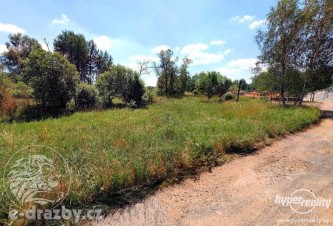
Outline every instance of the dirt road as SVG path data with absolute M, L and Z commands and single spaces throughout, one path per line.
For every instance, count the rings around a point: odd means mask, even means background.
M 288 221 L 294 222 L 301 221 L 300 225 L 313 225 L 307 221 L 320 221 L 325 225 L 333 225 L 333 204 L 329 203 L 329 199 L 333 200 L 333 119 L 324 119 L 319 125 L 276 142 L 271 146 L 265 148 L 251 155 L 239 158 L 227 164 L 213 169 L 212 173 L 203 173 L 197 181 L 189 179 L 180 184 L 163 189 L 143 202 L 115 213 L 98 222 L 91 222 L 92 225 L 197 225 L 289 225 Z M 285 206 L 276 202 L 285 197 L 298 197 L 314 200 L 313 194 L 320 200 L 315 203 L 301 204 L 294 200 L 293 204 Z M 327 102 L 321 107 L 325 110 L 333 111 L 333 102 Z M 326 206 L 317 206 L 326 204 Z

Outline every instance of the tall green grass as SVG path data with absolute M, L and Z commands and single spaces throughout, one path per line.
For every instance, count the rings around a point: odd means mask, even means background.
M 121 109 L 81 113 L 75 113 L 74 115 L 57 119 L 49 119 L 44 121 L 24 123 L 0 124 L 0 173 L 13 153 L 27 146 L 34 145 L 43 145 L 56 149 L 67 161 L 72 172 L 72 181 L 69 195 L 65 201 L 69 204 L 80 204 L 94 200 L 96 197 L 136 185 L 147 184 L 177 175 L 180 171 L 205 166 L 211 167 L 221 162 L 226 153 L 233 152 L 244 152 L 269 143 L 271 138 L 280 137 L 302 129 L 319 120 L 320 113 L 318 109 L 305 107 L 290 108 L 283 108 L 278 105 L 254 99 L 243 99 L 239 102 L 227 102 L 221 103 L 213 100 L 209 102 L 200 97 L 190 97 L 182 99 L 165 99 L 154 104 L 145 109 Z M 4 192 L 4 186 L 0 186 L 0 209 L 4 213 L 8 211 L 9 201 Z

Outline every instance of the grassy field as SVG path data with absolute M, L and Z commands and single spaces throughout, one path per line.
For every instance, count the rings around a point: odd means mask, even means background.
M 162 99 L 145 109 L 117 109 L 98 112 L 76 113 L 70 116 L 57 119 L 49 119 L 44 121 L 24 123 L 0 124 L 0 170 L 2 171 L 8 160 L 14 152 L 29 145 L 44 145 L 56 149 L 67 161 L 72 172 L 72 179 L 70 192 L 64 203 L 70 205 L 78 205 L 92 201 L 97 197 L 137 185 L 153 183 L 155 181 L 175 177 L 184 171 L 202 167 L 207 168 L 222 163 L 228 153 L 246 152 L 270 143 L 273 138 L 280 137 L 302 129 L 319 120 L 320 114 L 318 109 L 305 107 L 293 108 L 283 108 L 278 105 L 255 99 L 243 99 L 239 102 L 230 102 L 220 103 L 215 100 L 208 101 L 202 97 L 188 97 L 183 99 Z M 3 185 L 0 186 L 0 209 L 4 217 L 9 205 L 9 201 L 5 194 Z

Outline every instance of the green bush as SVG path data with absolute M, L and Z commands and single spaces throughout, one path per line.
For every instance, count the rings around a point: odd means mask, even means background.
M 229 92 L 225 94 L 224 93 L 223 98 L 227 101 L 235 99 L 235 97 L 232 93 Z
M 74 65 L 69 63 L 67 59 L 59 53 L 47 52 L 43 50 L 33 50 L 29 56 L 27 64 L 23 71 L 24 80 L 29 86 L 33 88 L 33 95 L 37 102 L 41 107 L 42 112 L 53 115 L 61 114 L 66 111 L 67 104 L 74 98 L 79 80 L 79 75 Z
M 87 110 L 92 109 L 98 107 L 99 100 L 98 93 L 98 92 L 95 86 L 84 83 L 80 83 L 77 90 L 75 98 L 75 108 L 78 110 Z
M 112 100 L 116 98 L 121 98 L 125 104 L 138 106 L 142 106 L 142 97 L 145 91 L 143 83 L 139 77 L 138 73 L 129 68 L 120 65 L 116 65 L 109 68 L 109 70 L 105 72 L 98 77 L 96 81 L 96 87 L 98 90 L 101 98 L 105 107 L 111 107 L 113 104 Z

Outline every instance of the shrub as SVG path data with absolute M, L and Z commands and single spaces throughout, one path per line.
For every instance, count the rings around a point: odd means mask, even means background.
M 143 105 L 143 100 L 142 98 L 145 92 L 144 85 L 144 84 L 139 77 L 139 75 L 135 72 L 133 70 L 131 74 L 130 72 L 126 78 L 125 76 L 125 84 L 124 88 L 121 92 L 121 96 L 124 102 L 129 105 L 131 106 L 135 106 L 139 107 Z
M 5 121 L 10 120 L 12 120 L 14 117 L 18 107 L 17 101 L 15 99 L 5 88 L 0 86 L 0 118 Z
M 232 93 L 228 92 L 229 93 L 224 94 L 224 96 L 223 96 L 226 101 L 235 99 L 235 97 Z
M 144 93 L 144 87 L 143 83 L 140 79 L 138 73 L 129 68 L 120 65 L 116 65 L 109 68 L 109 70 L 105 72 L 98 77 L 96 81 L 96 87 L 98 90 L 103 101 L 105 107 L 111 107 L 113 103 L 112 104 L 112 100 L 116 98 L 121 98 L 124 103 L 132 105 L 140 106 L 142 103 L 142 97 Z
M 23 112 L 30 106 L 34 104 L 34 101 L 31 95 L 31 88 L 24 83 L 20 81 L 15 83 L 8 75 L 2 74 L 0 80 L 0 121 L 12 121 L 21 118 Z
M 75 98 L 75 108 L 78 110 L 87 110 L 95 108 L 98 106 L 98 92 L 95 86 L 84 83 L 80 83 L 77 90 Z

